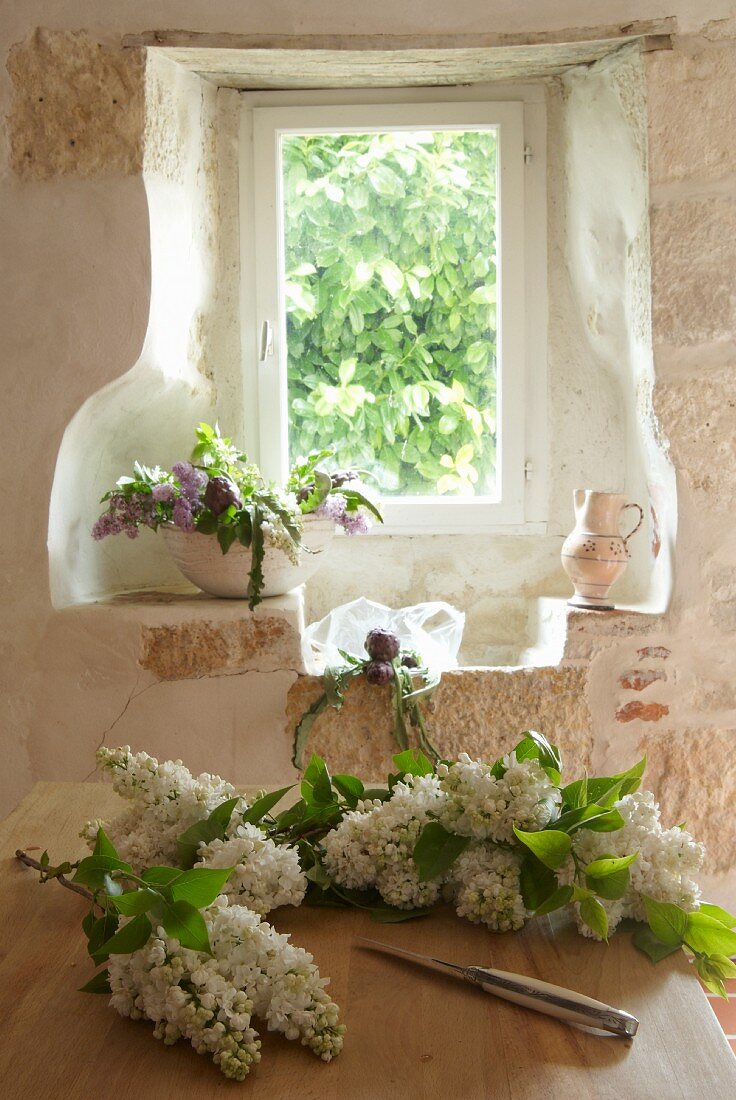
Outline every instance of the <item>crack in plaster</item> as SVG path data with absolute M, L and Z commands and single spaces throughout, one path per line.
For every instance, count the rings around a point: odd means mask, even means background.
M 136 693 L 136 689 L 140 680 L 140 675 L 138 675 L 135 682 L 121 711 L 109 726 L 105 729 L 95 750 L 95 756 L 105 744 L 107 737 L 122 719 L 130 706 L 133 702 L 144 694 L 151 688 L 156 686 L 163 681 L 156 681 L 148 685 Z M 84 782 L 88 781 L 97 773 L 98 768 L 96 763 L 95 766 L 83 779 Z

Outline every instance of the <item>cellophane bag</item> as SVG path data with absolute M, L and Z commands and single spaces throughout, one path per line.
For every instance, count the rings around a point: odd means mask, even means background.
M 369 630 L 378 627 L 388 629 L 397 635 L 402 647 L 416 651 L 425 666 L 437 673 L 456 668 L 465 622 L 465 614 L 444 601 L 427 602 L 395 610 L 362 597 L 349 603 L 337 607 L 321 620 L 307 627 L 304 638 L 308 672 L 319 675 L 327 667 L 346 664 L 340 650 L 362 660 L 368 659 L 364 643 Z

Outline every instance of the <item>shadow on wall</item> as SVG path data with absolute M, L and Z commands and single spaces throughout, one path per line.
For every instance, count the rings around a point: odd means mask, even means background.
M 146 464 L 167 466 L 190 453 L 192 424 L 214 417 L 215 389 L 208 366 L 208 331 L 217 306 L 216 279 L 218 201 L 215 126 L 216 89 L 153 52 L 149 54 L 146 70 L 146 112 L 143 180 L 148 204 L 151 259 L 151 291 L 148 327 L 140 359 L 127 373 L 90 397 L 67 426 L 58 457 L 51 500 L 48 539 L 52 601 L 56 608 L 84 602 L 127 589 L 182 588 L 182 579 L 159 540 L 144 537 L 138 545 L 114 538 L 98 544 L 90 538 L 90 528 L 100 510 L 99 498 L 137 458 Z

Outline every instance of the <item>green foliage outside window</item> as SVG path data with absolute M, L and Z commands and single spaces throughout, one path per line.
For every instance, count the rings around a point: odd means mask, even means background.
M 373 473 L 382 492 L 402 495 L 493 494 L 496 474 L 496 134 L 494 130 L 285 136 L 283 142 L 286 296 L 288 353 L 289 446 L 292 459 L 316 448 L 333 447 L 339 466 L 356 466 Z

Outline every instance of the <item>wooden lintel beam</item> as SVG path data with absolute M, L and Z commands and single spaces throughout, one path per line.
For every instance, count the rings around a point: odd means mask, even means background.
M 582 42 L 642 38 L 665 40 L 678 31 L 675 16 L 660 20 L 645 20 L 612 25 L 512 34 L 497 33 L 410 35 L 310 35 L 248 34 L 170 30 L 155 30 L 122 36 L 123 48 L 147 47 L 246 50 L 316 50 L 384 51 L 477 49 L 562 45 Z M 668 48 L 663 43 L 651 47 L 657 49 Z

